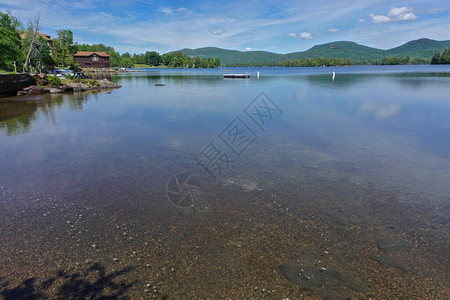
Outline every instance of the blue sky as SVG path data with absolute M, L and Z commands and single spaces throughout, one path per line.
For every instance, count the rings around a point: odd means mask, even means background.
M 277 1 L 236 0 L 222 1 L 156 1 L 142 0 L 114 1 L 98 0 L 94 1 L 46 0 L 0 0 L 0 11 L 10 10 L 25 23 L 40 12 L 42 32 L 55 36 L 58 29 L 71 29 L 74 33 L 74 40 L 79 43 L 100 43 L 113 46 L 118 52 L 142 53 L 148 50 L 154 50 L 162 53 L 183 48 L 196 48 L 210 46 L 246 51 L 251 50 L 263 50 L 281 53 L 286 53 L 306 50 L 315 45 L 340 40 L 352 41 L 365 45 L 385 49 L 398 46 L 408 41 L 424 37 L 439 40 L 450 40 L 450 5 L 448 0 L 422 1 L 351 0 Z

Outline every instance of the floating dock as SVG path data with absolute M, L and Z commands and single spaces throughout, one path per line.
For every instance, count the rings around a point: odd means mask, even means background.
M 250 74 L 224 74 L 223 77 L 226 78 L 250 78 Z

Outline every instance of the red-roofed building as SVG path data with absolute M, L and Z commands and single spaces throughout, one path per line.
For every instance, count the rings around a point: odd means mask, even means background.
M 109 58 L 110 56 L 104 52 L 96 52 L 78 51 L 74 56 L 74 60 L 78 63 L 80 68 L 110 68 L 110 62 Z
M 47 41 L 47 45 L 50 49 L 50 55 L 52 52 L 52 45 L 53 47 L 51 36 L 47 34 L 41 33 L 38 32 L 38 35 L 45 39 Z M 27 35 L 27 32 L 22 32 L 21 34 L 20 32 L 20 36 L 22 40 L 22 41 L 26 39 Z

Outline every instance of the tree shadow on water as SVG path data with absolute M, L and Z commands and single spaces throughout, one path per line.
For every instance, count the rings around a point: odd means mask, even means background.
M 56 275 L 38 284 L 35 278 L 30 278 L 25 280 L 15 287 L 8 287 L 8 282 L 4 282 L 0 277 L 0 299 L 11 300 L 46 299 L 50 298 L 57 299 L 115 299 L 119 298 L 124 299 L 128 290 L 137 282 L 127 283 L 115 279 L 129 272 L 135 268 L 129 267 L 108 274 L 105 270 L 105 267 L 98 263 L 95 263 L 83 272 L 67 273 L 63 271 L 59 271 Z M 51 287 L 53 292 L 47 292 Z

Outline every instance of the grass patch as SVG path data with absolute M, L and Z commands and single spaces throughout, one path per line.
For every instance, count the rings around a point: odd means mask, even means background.
M 136 64 L 135 63 L 134 68 L 169 68 L 169 67 L 165 65 L 153 66 L 148 65 L 144 64 Z
M 151 68 L 151 66 L 146 64 L 134 64 L 134 68 Z

